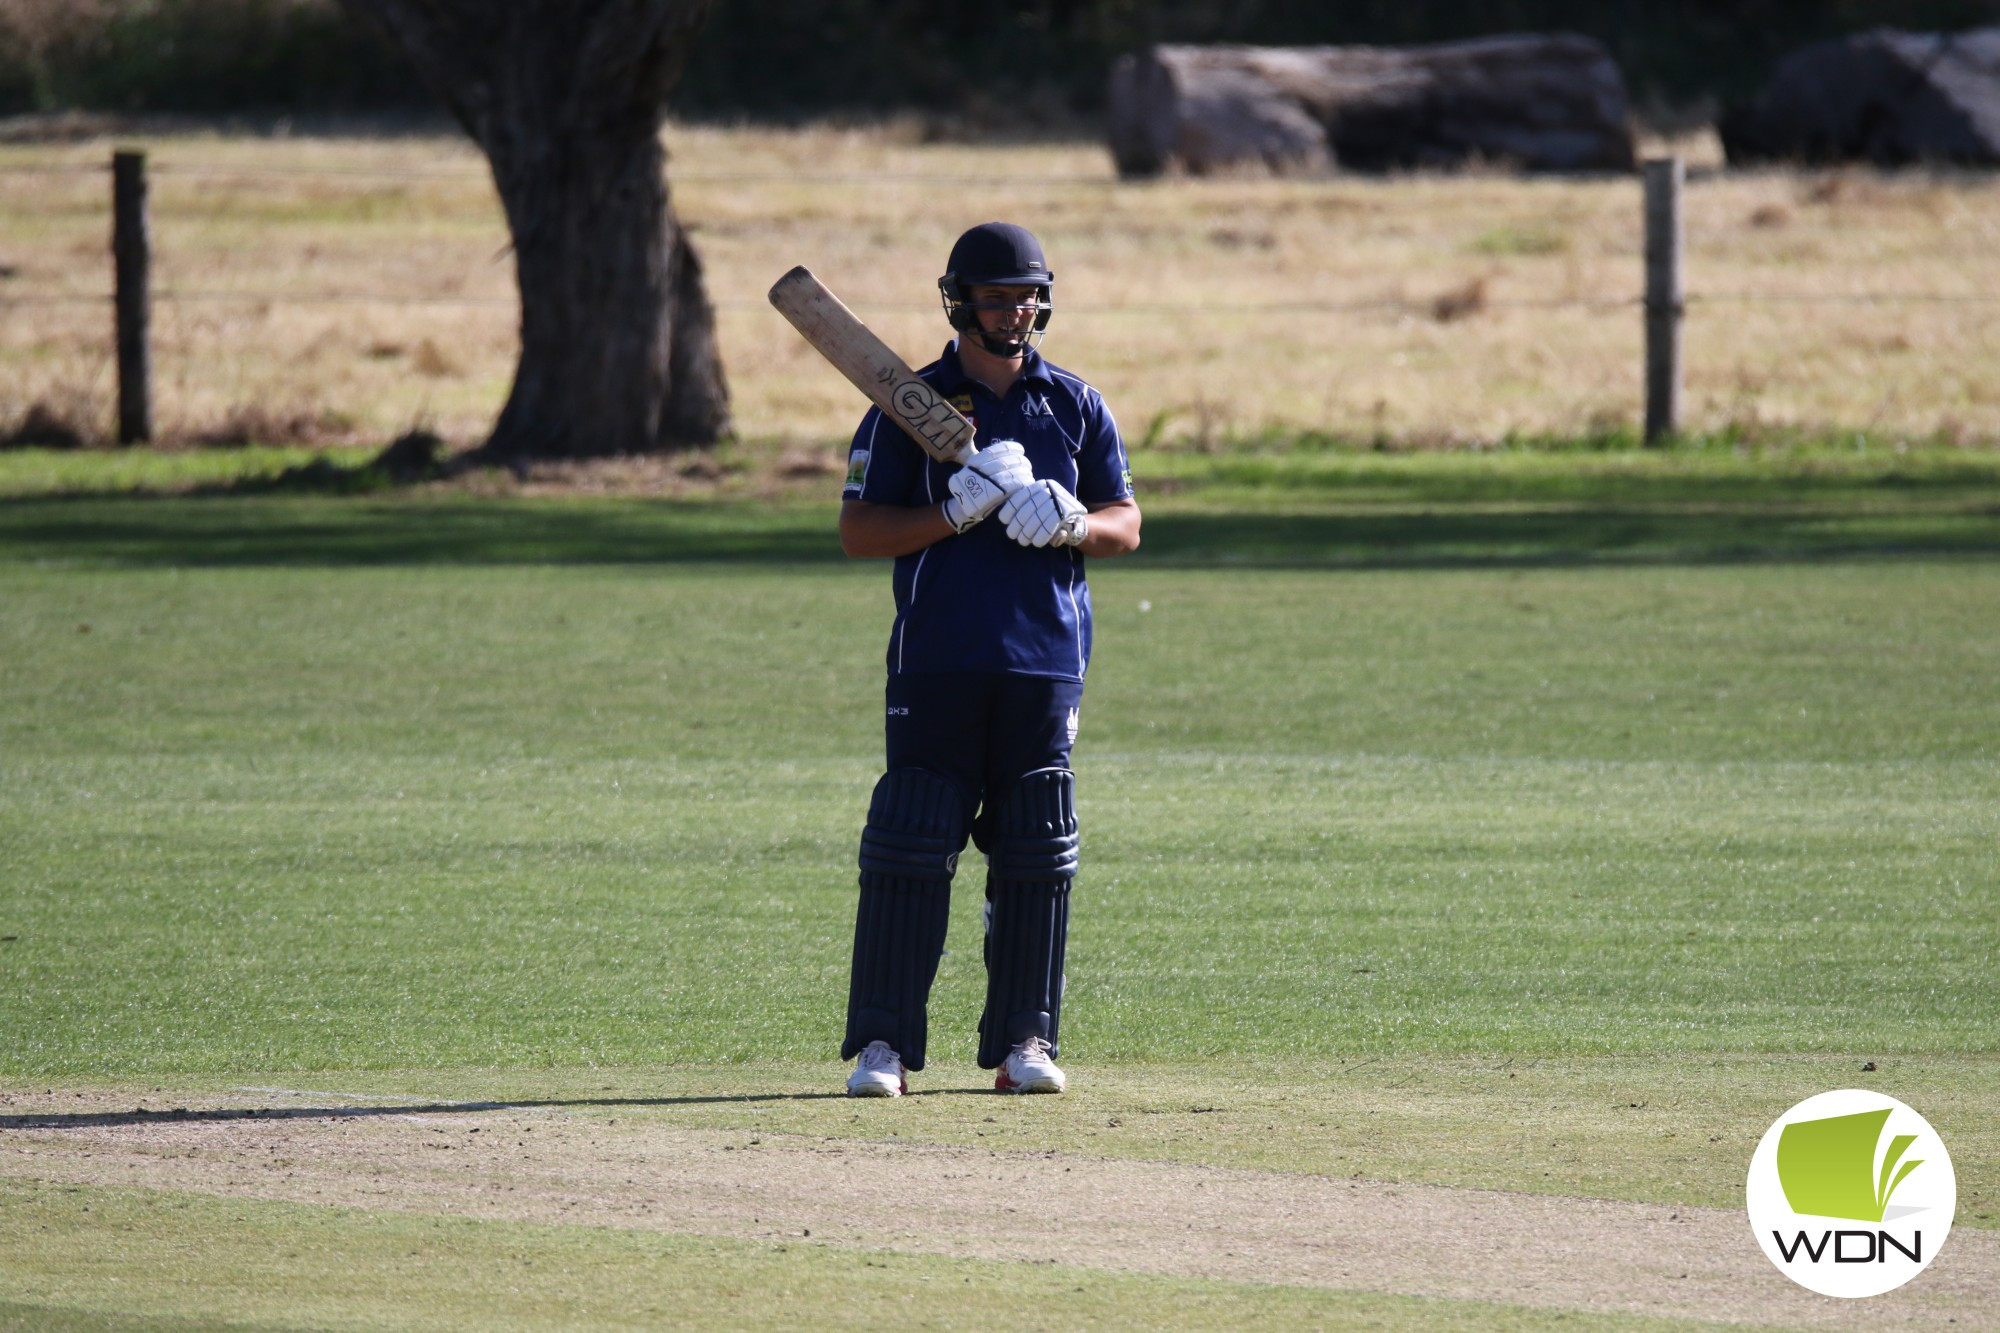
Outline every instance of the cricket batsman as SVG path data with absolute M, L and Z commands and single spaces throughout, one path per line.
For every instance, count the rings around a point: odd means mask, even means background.
M 986 222 L 957 239 L 938 284 L 955 339 L 918 375 L 974 422 L 981 447 L 967 467 L 937 462 L 873 408 L 854 436 L 838 530 L 848 556 L 894 558 L 895 617 L 887 649 L 886 771 L 875 786 L 860 844 L 859 895 L 843 1058 L 858 1061 L 847 1085 L 850 1096 L 900 1096 L 926 1059 L 927 1002 L 945 943 L 951 882 L 968 835 L 985 857 L 987 995 L 979 1026 L 978 1062 L 1005 1092 L 1062 1092 L 1067 1080 L 1057 1064 L 1069 898 L 1079 847 L 1071 758 L 1093 633 L 1085 558 L 1124 555 L 1139 546 L 1141 522 L 1123 442 L 1098 390 L 1042 358 L 1037 348 L 1052 315 L 1053 275 L 1037 238 L 1018 225 Z

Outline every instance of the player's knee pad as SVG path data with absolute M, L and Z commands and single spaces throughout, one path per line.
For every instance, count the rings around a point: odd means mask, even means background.
M 987 940 L 988 994 L 980 1025 L 979 1065 L 996 1068 L 1015 1044 L 1037 1035 L 1055 1046 L 1058 1040 L 1070 887 L 1078 866 L 1079 838 L 1074 803 L 1074 774 L 1066 769 L 1052 768 L 1033 771 L 1021 778 L 996 814 L 989 855 Z
M 923 1069 L 927 1034 L 926 1005 L 946 936 L 950 882 L 966 837 L 966 799 L 952 782 L 927 770 L 904 769 L 887 772 L 876 784 L 861 842 L 858 904 L 844 1058 L 852 1058 L 872 1040 L 887 1040 L 911 1070 Z
M 1076 873 L 1079 851 L 1079 836 L 1074 804 L 1074 774 L 1068 769 L 1051 768 L 1032 771 L 1021 778 L 995 816 L 991 853 L 992 878 L 1004 881 L 1069 881 Z
M 860 850 L 860 868 L 864 876 L 871 874 L 895 878 L 950 881 L 966 836 L 965 798 L 956 786 L 947 779 L 923 769 L 897 769 L 884 774 L 874 789 Z

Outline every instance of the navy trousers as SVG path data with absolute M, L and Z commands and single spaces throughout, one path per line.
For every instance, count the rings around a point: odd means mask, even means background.
M 1069 768 L 1083 689 L 1083 683 L 1004 673 L 970 672 L 890 676 L 887 681 L 885 731 L 888 769 L 923 768 L 952 780 L 965 795 L 975 846 L 987 851 L 993 818 L 987 803 L 1004 799 L 1022 775 L 1047 767 Z
M 878 787 L 863 840 L 862 872 L 844 1054 L 850 1059 L 872 1040 L 888 1041 L 913 1071 L 925 1067 L 928 998 L 944 941 L 949 900 L 950 858 L 968 832 L 981 852 L 993 850 L 996 831 L 1007 836 L 1006 857 L 1020 859 L 1021 824 L 1030 812 L 1017 810 L 1011 826 L 998 822 L 1009 799 L 1048 801 L 1050 774 L 1036 777 L 1033 797 L 1020 797 L 1023 777 L 1041 770 L 1066 770 L 1077 729 L 1082 683 L 984 671 L 890 677 L 885 691 L 887 775 Z M 1030 891 L 1051 899 L 1025 924 L 1012 920 L 998 956 L 988 939 L 989 1007 L 1038 1011 L 1052 1042 L 1059 1011 L 1061 960 L 1067 918 L 1066 877 L 1057 886 L 1033 885 Z M 982 1019 L 981 1063 L 991 1067 L 1006 1052 L 1002 1019 Z M 1067 853 L 1073 873 L 1075 841 L 1072 823 Z M 1035 844 L 1024 851 L 1030 859 L 1049 850 Z M 1066 802 L 1067 773 L 1058 780 Z

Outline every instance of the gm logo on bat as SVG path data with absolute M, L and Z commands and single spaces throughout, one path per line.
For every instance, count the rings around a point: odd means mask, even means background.
M 937 443 L 951 434 L 957 423 L 956 412 L 927 387 L 919 383 L 908 383 L 897 390 L 894 399 L 900 417 L 928 440 Z
M 1777 1268 L 1799 1284 L 1823 1295 L 1852 1298 L 1878 1295 L 1904 1285 L 1929 1265 L 1946 1239 L 1956 1212 L 1956 1180 L 1951 1160 L 1939 1136 L 1924 1117 L 1900 1101 L 1872 1091 L 1850 1089 L 1821 1094 L 1794 1105 L 1767 1130 L 1753 1156 L 1746 1187 L 1748 1214 L 1759 1245 Z

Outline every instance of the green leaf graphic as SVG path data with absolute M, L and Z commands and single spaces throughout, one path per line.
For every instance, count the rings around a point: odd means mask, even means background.
M 1890 1143 L 1877 1174 L 1874 1153 L 1890 1110 L 1886 1109 L 1788 1124 L 1781 1133 L 1777 1150 L 1777 1168 L 1785 1197 L 1795 1213 L 1879 1223 L 1891 1195 L 1922 1159 L 1895 1166 L 1915 1140 L 1915 1135 L 1897 1135 Z
M 1915 1135 L 1899 1135 L 1893 1139 L 1883 1156 L 1876 1186 L 1876 1200 L 1878 1207 L 1886 1206 L 1887 1198 L 1895 1187 L 1889 1181 L 1897 1163 L 1914 1140 Z M 1899 1175 L 1895 1178 L 1899 1181 L 1903 1177 Z

